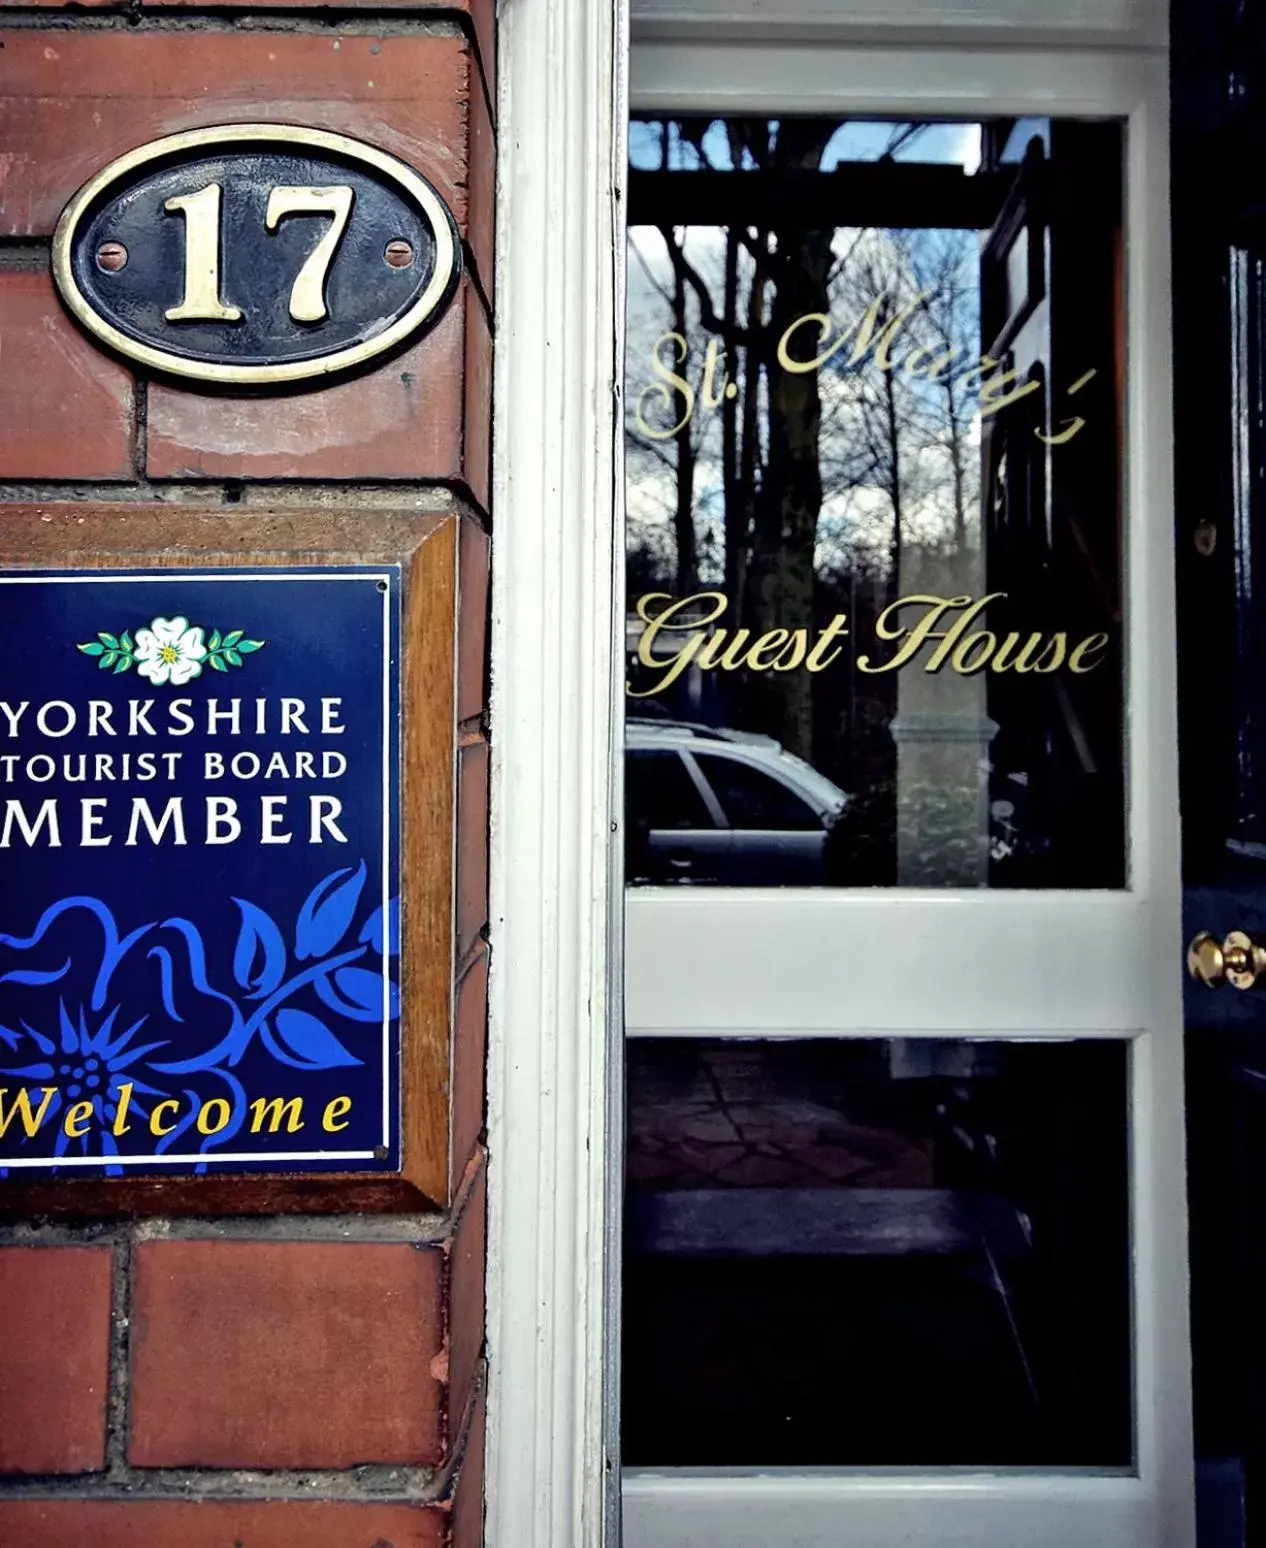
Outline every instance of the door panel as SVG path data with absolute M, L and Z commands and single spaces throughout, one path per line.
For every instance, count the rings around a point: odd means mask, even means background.
M 734 826 L 731 886 L 656 887 L 631 863 L 625 934 L 630 1106 L 625 1255 L 625 1542 L 632 1548 L 900 1543 L 1190 1548 L 1193 1533 L 1188 1394 L 1166 313 L 1165 67 L 1131 57 L 686 47 L 634 51 L 634 96 L 653 112 L 633 127 L 630 205 L 629 732 L 654 716 L 700 760 L 741 745 L 745 759 L 805 763 L 825 813 L 821 884 L 791 885 Z M 1056 1422 L 1091 1337 L 1049 1319 L 1036 1261 L 1117 1313 L 1080 1404 L 1103 1428 Z M 807 1179 L 808 1150 L 838 1168 L 861 1132 L 912 1157 L 893 1186 Z M 1048 1143 L 1010 1150 L 993 1118 L 1042 1069 Z M 695 1071 L 647 1130 L 634 1077 L 647 1062 Z M 911 1395 L 908 1434 L 892 1390 L 860 1418 L 904 1305 L 910 1334 L 891 1364 Z M 1060 1061 L 1085 1059 L 1069 1112 L 1107 1115 L 1059 1150 Z M 978 373 L 928 372 L 935 329 L 954 331 Z M 1118 1213 L 1092 1242 L 1078 1237 L 1096 1170 Z M 736 1126 L 725 1070 L 764 1086 Z M 922 355 L 900 376 L 901 284 Z M 1037 1155 L 1059 1176 L 1041 1209 L 1027 1206 Z M 1012 633 L 1011 656 L 1037 634 L 1024 674 L 994 659 Z M 810 1085 L 778 1096 L 788 1058 Z M 944 262 L 927 294 L 916 280 L 937 254 Z M 921 1339 L 939 1358 L 900 1366 Z M 701 1068 L 725 1112 L 691 1084 Z
M 1264 381 L 1266 377 L 1266 234 L 1262 222 L 1261 152 L 1266 143 L 1266 40 L 1258 7 L 1180 3 L 1175 6 L 1174 151 L 1176 489 L 1180 664 L 1179 691 L 1185 933 L 1242 931 L 1266 940 L 1266 718 L 1262 714 L 1266 637 L 1266 602 L 1262 574 L 1266 518 Z M 1266 1537 L 1266 1344 L 1259 1304 L 1266 1245 L 1263 1215 L 1266 1167 L 1266 1005 L 1259 990 L 1209 989 L 1191 981 L 1186 997 L 1196 1456 L 1210 1499 L 1201 1548 L 1238 1548 Z
M 706 1031 L 823 1031 L 833 1030 L 934 1032 L 1015 1031 L 1120 1035 L 1144 1030 L 1149 1016 L 1146 992 L 1121 965 L 1157 963 L 1156 936 L 1166 920 L 1136 895 L 1054 895 L 1018 906 L 1014 897 L 877 893 L 870 895 L 724 893 L 700 903 L 695 897 L 636 891 L 626 901 L 626 951 L 629 962 L 656 963 L 656 973 L 627 975 L 624 1019 L 630 1035 Z M 1164 968 L 1177 1002 L 1177 969 L 1166 959 Z M 791 974 L 796 974 L 796 994 L 787 989 Z

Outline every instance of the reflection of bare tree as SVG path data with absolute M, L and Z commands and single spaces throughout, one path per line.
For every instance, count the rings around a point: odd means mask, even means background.
M 1056 865 L 1057 833 L 1075 859 L 1094 823 L 1104 835 L 1103 876 L 1119 865 L 1119 674 L 1040 684 L 865 673 L 857 658 L 876 652 L 878 615 L 899 596 L 1006 593 L 980 621 L 998 630 L 1039 623 L 1044 592 L 1087 634 L 1112 622 L 1119 601 L 1118 528 L 1110 504 L 1118 482 L 1119 133 L 1104 126 L 940 125 L 733 117 L 718 120 L 636 119 L 631 126 L 628 346 L 628 581 L 631 598 L 648 591 L 724 590 L 726 642 L 645 708 L 774 735 L 850 794 L 841 872 L 852 882 L 896 882 L 900 876 L 979 881 L 982 839 L 1007 811 L 1024 810 L 987 865 L 1018 885 Z M 827 671 L 777 670 L 745 654 L 757 636 L 772 630 L 820 630 L 844 613 L 850 639 Z M 994 387 L 981 425 L 983 382 L 1011 371 L 1043 388 L 1007 410 Z M 1071 446 L 1053 455 L 1051 430 L 1076 425 Z M 1032 144 L 1050 167 L 1034 181 Z M 981 354 L 1005 334 L 1000 364 Z
M 978 296 L 974 234 L 954 231 L 865 231 L 854 233 L 831 289 L 833 315 L 852 320 L 874 307 L 877 345 L 860 365 L 831 362 L 837 383 L 821 447 L 828 488 L 875 508 L 875 494 L 882 493 L 880 508 L 890 595 L 898 579 L 902 549 L 909 544 L 942 552 L 960 552 L 979 544 L 979 453 L 975 425 L 976 402 L 962 378 L 978 351 Z
M 849 372 L 840 401 L 837 430 L 843 461 L 840 472 L 852 485 L 886 495 L 889 532 L 887 570 L 890 601 L 895 598 L 909 508 L 921 494 L 918 451 L 930 434 L 925 407 L 911 381 L 896 370 L 868 361 Z M 833 297 L 841 317 L 861 317 L 878 302 L 876 328 L 879 339 L 901 326 L 901 318 L 918 304 L 907 248 L 899 232 L 865 232 L 851 246 L 847 263 L 841 266 Z
M 760 362 L 767 374 L 767 457 L 761 487 L 755 498 L 750 557 L 743 595 L 743 619 L 756 633 L 781 628 L 812 628 L 814 620 L 816 535 L 823 494 L 820 460 L 821 396 L 818 372 L 795 374 L 770 367 L 777 341 L 792 323 L 806 314 L 827 312 L 829 300 L 827 284 L 832 264 L 832 231 L 779 228 L 769 235 L 770 304 L 767 324 L 759 336 Z M 786 678 L 756 677 L 752 684 L 766 724 L 787 747 L 810 759 L 813 754 L 813 677 L 807 673 L 793 673 Z M 782 173 L 817 169 L 837 123 L 833 120 L 805 117 L 781 121 L 775 143 L 766 151 L 765 164 Z
M 958 232 L 933 232 L 925 234 L 923 280 L 927 295 L 925 306 L 926 325 L 938 352 L 935 358 L 953 362 L 966 348 L 975 350 L 979 318 L 979 278 L 974 246 Z M 970 444 L 976 403 L 963 387 L 960 373 L 950 367 L 933 376 L 943 395 L 940 431 L 951 473 L 954 549 L 959 552 L 967 547 L 969 522 L 978 523 L 980 480 L 980 460 L 975 447 Z
M 689 595 L 695 590 L 698 573 L 694 512 L 695 438 L 697 428 L 692 418 L 683 415 L 674 437 L 676 453 L 676 498 L 673 524 L 676 552 L 676 589 L 679 596 Z M 684 256 L 684 232 L 680 240 L 673 228 L 663 227 L 661 233 L 673 268 L 672 327 L 676 336 L 685 337 L 687 326 L 687 286 L 689 266 Z
M 755 504 L 762 456 L 759 421 L 760 381 L 759 354 L 747 349 L 745 369 L 740 364 L 739 338 L 732 332 L 727 339 L 727 355 L 741 374 L 741 388 L 733 394 L 723 392 L 721 404 L 725 542 L 725 587 L 732 604 L 738 604 L 745 592 L 748 563 L 755 521 Z M 750 256 L 751 272 L 748 280 L 744 332 L 747 340 L 763 338 L 766 324 L 765 307 L 769 276 L 769 234 L 766 230 L 743 231 L 733 225 L 726 233 L 725 317 L 737 319 L 740 315 L 740 256 Z
M 734 220 L 726 226 L 660 225 L 634 229 L 630 283 L 630 414 L 634 419 L 653 347 L 689 385 L 655 428 L 633 422 L 629 440 L 631 583 L 685 592 L 702 584 L 725 589 L 728 625 L 761 631 L 820 627 L 822 613 L 871 611 L 896 594 L 904 544 L 944 551 L 978 547 L 976 406 L 960 377 L 978 354 L 976 234 L 806 226 L 804 200 L 746 208 L 737 171 Z M 819 171 L 840 121 L 806 118 L 660 124 L 659 163 L 666 170 L 671 140 L 687 164 L 706 171 L 750 170 L 792 178 Z M 822 714 L 822 679 L 803 673 L 740 674 L 717 689 L 733 691 L 731 720 L 770 732 L 795 751 L 820 763 L 824 735 L 839 743 L 839 716 L 863 713 L 853 701 Z M 843 329 L 877 304 L 876 334 L 893 324 L 891 369 L 839 350 L 820 371 L 790 372 L 777 364 L 777 344 L 790 324 L 809 314 L 827 314 Z M 921 370 L 902 370 L 902 358 L 921 348 Z M 669 332 L 686 342 L 684 351 L 661 342 Z

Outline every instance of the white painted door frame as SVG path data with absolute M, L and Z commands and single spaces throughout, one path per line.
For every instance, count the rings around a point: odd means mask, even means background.
M 488 1300 L 489 1397 L 486 1476 L 486 1542 L 499 1548 L 593 1548 L 616 1537 L 609 1528 L 616 1476 L 604 1450 L 604 1371 L 614 1368 L 606 1283 L 610 1136 L 607 1086 L 617 993 L 620 878 L 611 832 L 613 640 L 623 562 L 615 514 L 623 474 L 617 426 L 623 217 L 618 195 L 624 179 L 626 23 L 622 0 L 505 0 L 499 15 L 498 182 L 494 442 L 494 545 L 492 621 L 491 948 L 488 1085 L 489 1185 Z
M 607 1272 L 613 1263 L 620 1084 L 618 758 L 612 757 L 613 691 L 619 678 L 615 620 L 622 618 L 619 417 L 626 29 L 624 0 L 503 0 L 500 19 L 493 673 L 492 976 L 489 1067 L 490 1206 L 488 1548 L 597 1548 L 617 1542 L 611 1423 L 616 1341 Z M 1163 5 L 1153 0 L 1066 0 L 994 0 L 640 0 L 634 26 L 650 47 L 703 38 L 726 108 L 759 107 L 771 41 L 846 40 L 865 49 L 865 84 L 855 76 L 850 106 L 907 112 L 1104 111 L 1128 113 L 1131 189 L 1129 278 L 1131 383 L 1130 592 L 1136 635 L 1128 675 L 1134 748 L 1174 745 L 1173 654 L 1163 646 L 1172 609 L 1168 379 L 1167 136 Z M 1155 945 L 1179 949 L 1174 760 L 1144 771 L 1134 760 L 1131 833 L 1146 863 L 1106 939 L 1086 929 L 1065 970 L 1109 989 L 1123 952 L 1138 943 L 1155 991 L 1147 1026 L 1176 1015 L 1176 967 Z M 1153 1349 L 1160 1385 L 1138 1431 L 1146 1476 L 1174 1457 L 1179 1470 L 1157 1497 L 1155 1548 L 1186 1548 L 1190 1541 L 1189 1456 L 1184 1420 L 1159 1431 L 1155 1414 L 1186 1414 L 1186 1361 L 1154 1348 L 1162 1330 L 1185 1325 L 1185 1262 L 1163 1274 L 1154 1319 L 1136 1327 L 1136 1341 Z M 1156 1202 L 1183 1190 L 1182 1146 L 1164 1153 L 1146 1131 L 1133 1136 L 1140 1251 L 1155 1252 Z M 1160 1069 L 1140 1039 L 1133 1069 L 1171 1115 L 1182 1100 L 1170 1062 Z M 675 1505 L 682 1544 L 716 1502 L 704 1480 L 682 1481 Z M 1095 1525 L 1130 1507 L 1130 1479 L 1103 1478 L 1084 1542 L 1108 1541 Z M 840 101 L 820 50 L 804 58 L 805 107 Z M 1121 1033 L 1110 1007 L 1088 997 L 1079 1028 Z M 1009 991 L 1005 982 L 971 1002 L 1002 1024 Z M 946 1502 L 981 1491 L 985 1480 L 955 1477 L 939 1484 Z M 655 1029 L 654 1004 L 632 998 L 630 1028 Z M 814 1507 L 801 1484 L 800 1505 L 830 1531 L 829 1487 Z M 933 1499 L 908 1492 L 910 1541 Z M 776 1503 L 794 1481 L 771 1477 L 749 1485 Z M 794 1534 L 784 1507 L 771 1542 L 822 1541 Z M 947 956 L 943 995 L 971 990 Z M 701 996 L 696 1028 L 717 1024 L 718 1006 Z M 956 899 L 924 896 L 929 920 Z M 1021 1507 L 1031 1480 L 1003 1483 Z M 915 54 L 887 46 L 908 38 L 927 46 Z M 966 39 L 990 45 L 969 56 L 958 51 Z M 894 1486 L 877 1477 L 858 1485 L 881 1492 Z

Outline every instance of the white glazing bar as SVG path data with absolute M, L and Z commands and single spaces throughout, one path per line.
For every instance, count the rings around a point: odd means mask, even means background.
M 1099 47 L 1164 48 L 1169 30 L 1166 0 L 1062 0 L 1053 6 L 1046 0 L 632 0 L 634 38 L 747 37 L 862 42 L 872 39 L 914 38 L 924 44 L 1018 42 L 1031 47 L 1045 42 L 1065 44 L 1092 43 Z
M 1158 1545 L 1172 1541 L 1156 1532 L 1147 1490 L 1134 1478 L 1057 1476 L 1014 1478 L 984 1473 L 937 1477 L 898 1476 L 861 1478 L 799 1475 L 697 1476 L 639 1471 L 625 1474 L 626 1520 L 625 1548 L 698 1548 L 703 1543 L 731 1548 L 765 1548 L 772 1542 L 793 1543 L 796 1548 L 834 1548 L 845 1543 L 874 1548 L 903 1548 L 917 1544 L 949 1548 L 1066 1548 L 1075 1542 L 1089 1548 L 1138 1548 L 1139 1542 Z
M 1069 893 L 978 892 L 933 894 L 878 888 L 868 892 L 665 889 L 631 890 L 627 906 L 626 1019 L 630 1035 L 753 1030 L 874 1034 L 1131 1032 L 1146 1025 L 1146 994 L 1140 996 L 1140 969 L 1151 953 L 1159 919 L 1153 901 L 1129 892 Z

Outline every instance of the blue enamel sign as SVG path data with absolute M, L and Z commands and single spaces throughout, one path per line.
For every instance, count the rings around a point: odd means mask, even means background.
M 240 1171 L 398 1171 L 399 573 L 395 566 L 0 574 L 0 1170 L 8 1179 Z

